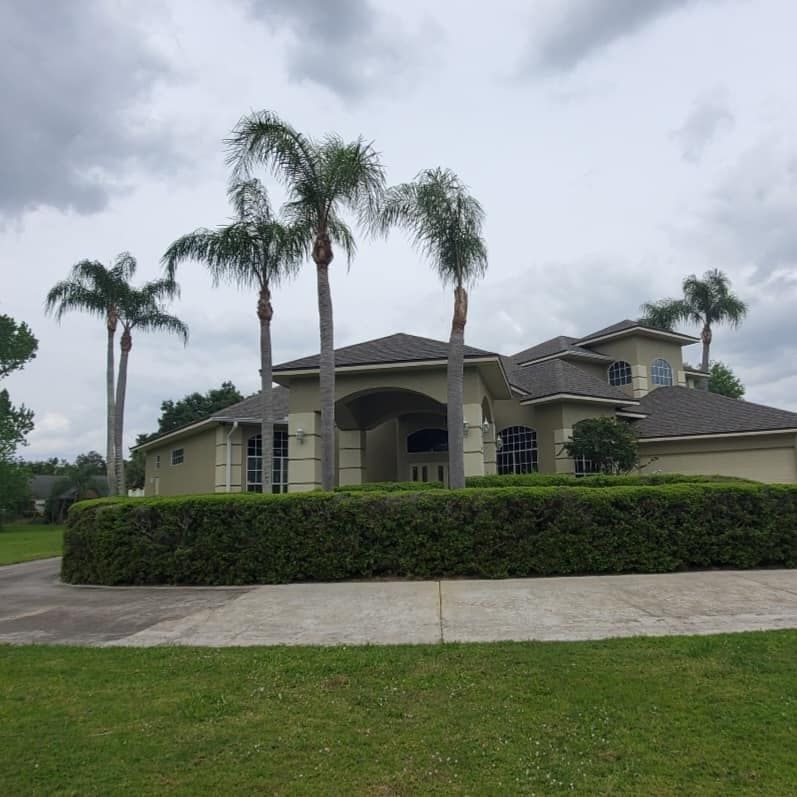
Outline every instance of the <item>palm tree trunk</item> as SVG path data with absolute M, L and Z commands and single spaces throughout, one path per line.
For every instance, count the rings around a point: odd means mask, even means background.
M 465 487 L 464 462 L 463 399 L 464 387 L 464 331 L 467 318 L 468 299 L 466 290 L 460 284 L 454 290 L 454 311 L 450 336 L 447 369 L 447 417 L 449 460 L 449 486 L 453 489 L 460 489 Z
M 257 309 L 258 317 L 260 321 L 261 393 L 261 412 L 262 474 L 263 492 L 272 493 L 273 469 L 273 406 L 272 383 L 272 356 L 270 326 L 273 315 L 273 310 L 270 300 L 270 291 L 267 284 L 261 289 Z
M 319 373 L 321 416 L 321 467 L 322 489 L 328 491 L 335 488 L 335 423 L 334 412 L 335 390 L 335 373 L 333 313 L 328 271 L 333 255 L 329 236 L 325 233 L 320 233 L 316 239 L 313 250 L 313 259 L 317 267 L 317 286 L 320 336 L 320 354 Z
M 108 481 L 109 495 L 116 495 L 115 466 L 115 411 L 114 388 L 115 373 L 114 360 L 114 340 L 117 323 L 115 317 L 109 315 L 107 322 L 106 400 L 106 470 Z
M 701 370 L 708 372 L 710 365 L 710 347 L 712 340 L 712 331 L 709 324 L 705 324 L 701 332 L 702 346 L 702 351 Z
M 115 476 L 118 495 L 126 495 L 123 443 L 124 413 L 128 362 L 129 354 L 132 347 L 132 338 L 129 328 L 125 328 L 121 338 L 121 351 L 116 394 L 115 417 L 115 451 L 116 463 Z

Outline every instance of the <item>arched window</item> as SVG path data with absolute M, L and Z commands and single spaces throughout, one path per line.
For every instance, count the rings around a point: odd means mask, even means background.
M 535 472 L 538 468 L 538 454 L 536 433 L 534 429 L 524 426 L 512 426 L 502 429 L 496 442 L 500 441 L 497 454 L 497 468 L 499 474 L 521 474 Z
M 625 361 L 616 361 L 608 368 L 608 374 L 609 384 L 615 386 L 619 386 L 631 384 L 632 380 L 631 365 Z
M 446 429 L 432 428 L 427 428 L 413 432 L 407 436 L 407 453 L 427 453 L 448 452 L 448 437 Z
M 670 364 L 662 358 L 658 358 L 651 363 L 651 380 L 654 385 L 663 386 L 671 386 L 673 383 L 673 373 Z
M 278 493 L 287 492 L 288 479 L 287 475 L 288 461 L 288 436 L 286 431 L 282 429 L 274 429 L 272 464 L 271 492 Z M 246 480 L 246 492 L 263 492 L 262 455 L 262 438 L 261 434 L 249 436 L 247 441 Z

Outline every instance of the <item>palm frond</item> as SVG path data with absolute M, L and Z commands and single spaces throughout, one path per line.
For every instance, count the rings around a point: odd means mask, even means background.
M 60 322 L 65 314 L 72 311 L 84 312 L 94 316 L 105 317 L 109 308 L 105 295 L 92 290 L 84 285 L 68 280 L 57 283 L 48 293 L 45 300 L 45 313 L 54 315 L 56 321 Z
M 166 332 L 179 335 L 182 339 L 185 346 L 189 340 L 189 330 L 187 325 L 177 317 L 165 312 L 156 306 L 142 307 L 138 316 L 127 320 L 127 326 L 131 328 L 135 327 L 141 331 L 150 332 Z
M 372 224 L 374 230 L 383 234 L 394 225 L 409 231 L 413 245 L 430 260 L 444 284 L 465 285 L 472 283 L 484 275 L 488 265 L 486 244 L 482 232 L 484 213 L 482 206 L 469 192 L 467 188 L 451 170 L 438 168 L 421 171 L 413 183 L 399 185 L 387 189 Z
M 640 309 L 642 315 L 641 322 L 649 326 L 667 331 L 672 330 L 677 323 L 689 319 L 689 309 L 682 300 L 674 299 L 663 299 L 652 303 L 644 303 Z
M 225 142 L 227 149 L 226 164 L 232 167 L 232 185 L 249 179 L 253 166 L 260 164 L 271 170 L 275 177 L 288 185 L 302 181 L 314 182 L 316 156 L 314 143 L 269 109 L 250 113 L 239 121 Z

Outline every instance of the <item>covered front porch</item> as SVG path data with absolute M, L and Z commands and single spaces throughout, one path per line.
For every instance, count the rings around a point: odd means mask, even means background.
M 342 486 L 385 481 L 448 482 L 448 435 L 446 415 L 446 373 L 444 367 L 388 369 L 370 373 L 338 374 L 336 380 L 337 483 Z M 317 379 L 292 380 L 288 425 L 288 490 L 292 492 L 319 489 L 321 485 L 320 465 L 321 443 Z M 464 465 L 466 477 L 496 473 L 496 427 L 493 419 L 491 390 L 478 366 L 466 367 L 463 405 Z

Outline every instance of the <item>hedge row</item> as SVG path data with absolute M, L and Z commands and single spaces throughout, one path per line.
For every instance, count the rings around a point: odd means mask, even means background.
M 633 475 L 609 475 L 597 474 L 580 477 L 569 474 L 551 474 L 532 473 L 528 474 L 512 474 L 469 477 L 466 481 L 467 487 L 521 487 L 562 486 L 587 487 L 637 486 L 691 483 L 757 483 L 737 477 L 718 475 L 693 475 L 656 473 Z
M 272 496 L 247 494 L 148 499 L 103 499 L 77 504 L 70 510 L 61 575 L 66 582 L 106 584 L 248 584 L 381 577 L 515 577 L 570 574 L 674 571 L 681 568 L 797 566 L 797 487 L 744 484 L 688 484 L 645 487 L 503 489 L 433 490 L 413 492 L 317 493 Z
M 405 491 L 416 492 L 420 490 L 438 489 L 442 489 L 446 486 L 441 482 L 402 482 L 394 481 L 392 482 L 373 482 L 354 485 L 340 486 L 335 488 L 335 492 L 396 492 Z

